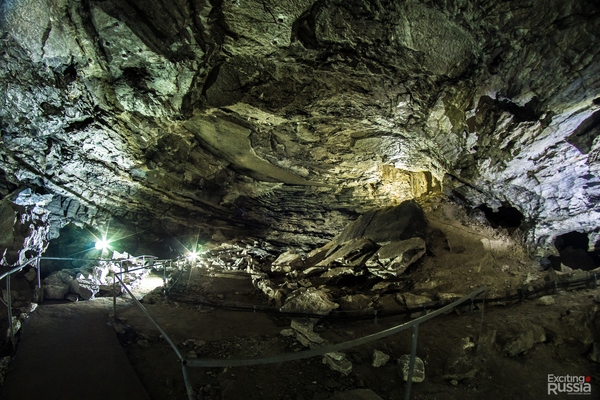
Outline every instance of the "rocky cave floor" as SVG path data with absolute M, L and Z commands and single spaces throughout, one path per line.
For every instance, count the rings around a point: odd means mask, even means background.
M 411 399 L 522 399 L 541 398 L 547 395 L 547 374 L 590 376 L 593 384 L 592 393 L 600 392 L 598 364 L 589 360 L 590 343 L 598 338 L 598 318 L 600 289 L 585 289 L 577 291 L 559 291 L 552 306 L 543 306 L 537 299 L 501 306 L 486 306 L 482 315 L 481 309 L 457 311 L 430 320 L 420 325 L 417 354 L 425 363 L 425 382 L 413 384 Z M 411 329 L 393 336 L 345 351 L 347 359 L 352 363 L 352 370 L 347 376 L 323 364 L 323 357 L 263 366 L 228 368 L 190 368 L 191 381 L 198 399 L 327 399 L 339 392 L 366 387 L 384 399 L 404 399 L 405 383 L 398 373 L 397 358 L 410 353 Z M 188 357 L 213 358 L 251 358 L 272 356 L 306 349 L 297 339 L 280 334 L 290 327 L 290 319 L 259 313 L 229 311 L 165 300 L 145 306 Z M 180 365 L 173 351 L 135 305 L 124 305 L 118 311 L 119 337 L 137 374 L 153 399 L 187 399 Z M 353 322 L 321 320 L 316 323 L 314 331 L 332 344 L 354 339 L 392 327 L 410 320 L 406 315 L 378 319 L 378 326 L 373 320 Z M 206 277 L 212 289 L 203 291 L 205 296 L 251 303 L 260 299 L 246 280 Z M 374 349 L 391 356 L 383 367 L 372 367 Z M 506 352 L 519 353 L 510 357 Z
M 274 271 L 272 258 L 265 266 L 240 263 L 250 251 L 242 251 L 248 241 L 229 242 L 213 246 L 206 258 L 184 268 L 178 284 L 164 297 L 160 272 L 152 273 L 133 292 L 188 358 L 261 358 L 347 341 L 399 325 L 422 314 L 386 316 L 423 303 L 445 301 L 466 295 L 486 284 L 486 299 L 517 293 L 517 289 L 534 289 L 550 281 L 587 277 L 596 272 L 565 268 L 561 271 L 543 270 L 522 248 L 518 230 L 491 227 L 478 215 L 469 214 L 455 204 L 432 201 L 422 205 L 430 227 L 424 240 L 428 248 L 398 276 L 386 279 L 368 274 L 307 275 Z M 420 325 L 417 354 L 424 362 L 425 380 L 413 385 L 411 399 L 529 399 L 547 396 L 547 374 L 591 377 L 593 399 L 600 392 L 598 362 L 600 358 L 600 290 L 588 284 L 546 293 L 544 300 L 531 296 L 519 301 L 477 304 L 471 313 L 466 305 Z M 356 388 L 370 389 L 374 399 L 404 399 L 405 383 L 399 373 L 398 360 L 410 351 L 411 333 L 409 329 L 395 335 L 344 351 L 346 362 L 335 370 L 321 357 L 264 366 L 227 368 L 190 368 L 191 383 L 198 399 L 345 399 L 338 394 Z M 152 399 L 187 399 L 181 368 L 175 353 L 130 298 L 117 297 L 117 317 L 110 320 L 138 376 Z M 337 311 L 358 310 L 364 313 L 379 312 L 376 325 L 373 318 L 352 321 L 324 317 L 310 321 L 261 312 L 260 307 L 280 308 L 282 299 L 272 293 L 281 292 L 287 305 L 299 286 L 313 288 L 341 306 Z M 389 355 L 389 360 L 383 366 L 373 367 L 374 349 Z M 250 312 L 200 305 L 200 300 L 206 303 L 245 306 Z M 270 285 L 260 285 L 257 274 Z M 254 304 L 259 312 L 251 312 Z
M 411 399 L 529 399 L 547 396 L 547 374 L 591 376 L 592 394 L 600 392 L 598 364 L 590 360 L 600 338 L 600 288 L 579 290 L 561 290 L 547 303 L 534 296 L 520 302 L 478 304 L 471 313 L 466 306 L 420 325 L 417 355 L 425 364 L 425 381 L 413 384 Z M 547 276 L 566 278 L 588 275 L 592 271 L 546 272 L 527 257 L 518 242 L 518 232 L 490 228 L 450 204 L 424 205 L 431 228 L 427 242 L 429 251 L 384 291 L 368 291 L 378 279 L 344 277 L 326 281 L 312 280 L 335 301 L 352 294 L 366 295 L 368 301 L 362 303 L 363 310 L 400 311 L 407 308 L 407 292 L 420 297 L 416 300 L 438 300 L 465 295 L 484 285 L 488 287 L 487 298 L 504 295 L 508 291 L 539 286 Z M 143 297 L 143 303 L 187 357 L 212 358 L 257 358 L 308 349 L 297 331 L 290 330 L 290 325 L 306 322 L 272 314 L 235 311 L 198 305 L 200 300 L 220 304 L 275 306 L 275 301 L 259 291 L 245 271 L 200 267 L 184 271 L 179 288 L 166 300 L 160 287 Z M 226 368 L 190 368 L 191 383 L 199 399 L 326 399 L 351 389 L 368 388 L 384 399 L 404 399 L 405 383 L 398 372 L 397 361 L 403 354 L 410 354 L 411 329 L 394 336 L 344 351 L 353 368 L 347 374 L 331 369 L 322 357 L 265 366 Z M 116 329 L 134 367 L 153 399 L 187 399 L 181 369 L 174 352 L 135 305 L 123 303 L 118 311 Z M 351 340 L 395 326 L 421 314 L 379 317 L 376 325 L 373 320 L 352 321 L 323 318 L 315 322 L 312 332 L 330 344 Z M 374 349 L 391 356 L 381 368 L 372 366 Z M 286 287 L 290 276 L 274 274 L 271 280 L 273 287 Z

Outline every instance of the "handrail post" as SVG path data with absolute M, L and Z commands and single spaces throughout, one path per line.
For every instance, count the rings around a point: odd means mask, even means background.
M 414 367 L 415 363 L 416 353 L 418 334 L 418 328 L 419 324 L 415 324 L 413 327 L 412 338 L 411 356 L 410 358 L 408 376 L 406 389 L 405 394 L 405 400 L 409 400 L 410 396 L 413 374 Z
M 116 310 L 116 279 L 114 271 L 112 271 L 111 276 L 112 274 L 113 282 L 113 318 L 116 322 L 117 317 Z
M 41 284 L 41 269 L 40 265 L 41 263 L 41 259 L 39 255 L 36 260 L 37 274 L 38 292 L 37 297 L 38 303 L 42 303 L 43 301 L 43 290 Z
M 6 276 L 7 299 L 7 309 L 9 326 L 11 342 L 13 346 L 13 349 L 17 348 L 16 347 L 14 335 L 13 323 L 12 316 L 11 295 L 10 290 L 10 281 L 11 275 Z
M 185 384 L 186 390 L 188 396 L 188 400 L 196 400 L 196 396 L 194 395 L 192 386 L 190 382 L 188 371 L 186 364 L 186 360 L 182 360 L 182 370 Z
M 166 263 L 167 262 L 163 263 L 163 294 L 166 295 L 166 289 L 167 291 L 166 285 L 167 287 L 166 276 Z M 171 261 L 169 260 L 170 265 L 171 265 Z

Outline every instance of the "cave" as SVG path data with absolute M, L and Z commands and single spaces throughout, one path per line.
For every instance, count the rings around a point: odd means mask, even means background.
M 600 267 L 600 255 L 598 250 L 589 251 L 589 239 L 584 233 L 574 231 L 556 237 L 555 242 L 555 246 L 560 256 L 550 257 L 552 267 L 556 270 L 561 270 L 561 263 L 572 269 L 593 270 Z
M 411 398 L 520 399 L 577 391 L 595 399 L 600 391 L 599 253 L 600 233 L 600 50 L 596 41 L 600 23 L 600 4 L 593 0 L 410 0 L 300 0 L 292 2 L 245 0 L 6 0 L 0 1 L 0 314 L 0 398 L 70 398 L 189 399 L 387 399 Z
M 493 228 L 501 227 L 511 231 L 513 231 L 519 228 L 523 220 L 523 215 L 517 208 L 510 206 L 501 206 L 496 211 L 484 204 L 476 208 L 484 212 L 486 218 Z

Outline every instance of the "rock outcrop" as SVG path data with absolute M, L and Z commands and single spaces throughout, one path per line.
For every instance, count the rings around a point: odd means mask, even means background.
M 30 187 L 37 193 L 62 199 L 56 206 L 68 221 L 105 230 L 118 220 L 134 232 L 147 231 L 149 244 L 158 237 L 174 238 L 156 251 L 183 251 L 193 236 L 208 240 L 217 230 L 231 236 L 250 233 L 275 243 L 291 245 L 309 251 L 330 241 L 350 220 L 368 210 L 443 191 L 470 206 L 513 206 L 522 213 L 526 240 L 540 256 L 552 254 L 555 237 L 576 230 L 588 234 L 592 249 L 599 238 L 600 196 L 598 123 L 600 119 L 600 50 L 596 43 L 600 12 L 596 1 L 551 0 L 515 1 L 361 1 L 349 3 L 338 0 L 189 2 L 118 0 L 80 2 L 73 0 L 4 1 L 0 7 L 0 133 L 0 188 L 4 197 L 17 187 Z M 60 230 L 62 222 L 50 219 L 51 231 Z

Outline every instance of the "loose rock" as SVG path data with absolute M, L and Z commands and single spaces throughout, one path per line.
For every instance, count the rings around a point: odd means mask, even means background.
M 423 382 L 425 378 L 425 369 L 423 361 L 419 357 L 415 357 L 415 361 L 412 379 L 412 382 L 418 383 L 419 382 Z M 408 381 L 410 359 L 410 355 L 404 355 L 399 358 L 397 363 L 399 376 L 405 381 Z
M 326 293 L 313 287 L 301 288 L 293 292 L 286 300 L 285 304 L 281 307 L 281 311 L 288 312 L 297 312 L 324 315 L 327 315 L 330 311 L 339 307 L 339 305 L 331 301 Z
M 379 367 L 383 366 L 389 361 L 390 357 L 390 356 L 380 351 L 375 349 L 373 353 L 373 357 L 372 366 L 375 367 Z
M 538 304 L 546 306 L 553 305 L 555 304 L 555 299 L 551 296 L 543 296 L 538 299 Z
M 352 363 L 346 359 L 345 354 L 340 352 L 333 352 L 324 354 L 323 363 L 329 365 L 331 369 L 339 372 L 347 376 L 352 370 Z

